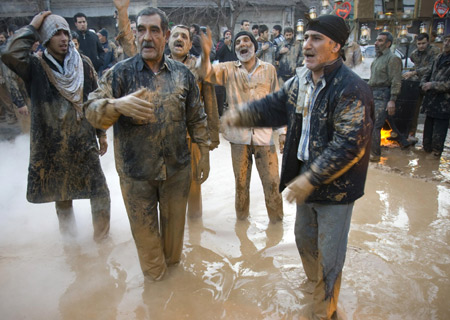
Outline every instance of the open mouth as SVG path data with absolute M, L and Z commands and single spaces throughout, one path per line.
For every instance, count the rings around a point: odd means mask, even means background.
M 248 49 L 244 48 L 240 50 L 240 54 L 244 55 L 248 53 Z
M 183 44 L 181 43 L 175 43 L 175 45 L 173 45 L 177 48 L 181 48 L 180 49 L 184 48 Z

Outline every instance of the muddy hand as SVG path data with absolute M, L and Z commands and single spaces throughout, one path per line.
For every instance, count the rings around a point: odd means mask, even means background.
M 230 127 L 238 125 L 240 118 L 239 112 L 237 110 L 233 109 L 230 109 L 224 113 L 220 120 L 221 120 L 221 122 L 222 126 L 226 127 Z
M 114 105 L 115 110 L 123 115 L 130 117 L 136 120 L 140 120 L 145 121 L 149 120 L 151 121 L 155 121 L 154 106 L 153 104 L 147 101 L 140 98 L 144 93 L 146 89 L 142 89 L 134 93 L 115 100 Z
M 279 137 L 279 145 L 280 153 L 283 153 L 286 139 L 286 134 L 280 134 Z
M 51 11 L 43 11 L 34 16 L 30 24 L 32 26 L 38 31 L 41 26 L 46 17 L 50 15 L 51 13 Z
M 208 27 L 207 28 L 206 34 L 202 33 L 201 36 L 201 44 L 203 52 L 203 57 L 205 57 L 209 59 L 210 53 L 213 45 L 211 29 Z
M 115 6 L 119 11 L 123 9 L 128 9 L 130 1 L 131 0 L 113 0 L 113 2 Z
M 314 187 L 309 181 L 306 174 L 302 174 L 295 179 L 287 186 L 286 199 L 288 202 L 293 203 L 294 201 L 298 204 L 304 203 L 308 197 L 313 191 Z
M 197 175 L 196 179 L 201 185 L 208 178 L 210 170 L 209 155 L 209 147 L 205 146 L 200 146 L 200 149 L 201 157 L 197 165 Z
M 99 143 L 100 147 L 99 152 L 100 156 L 104 156 L 102 155 L 106 154 L 108 148 L 107 137 L 106 135 L 103 135 L 99 137 Z

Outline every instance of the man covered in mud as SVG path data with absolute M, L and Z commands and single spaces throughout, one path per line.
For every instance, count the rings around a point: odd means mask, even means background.
M 249 191 L 252 165 L 254 157 L 259 175 L 263 186 L 267 211 L 271 222 L 275 223 L 283 219 L 283 206 L 281 196 L 278 192 L 279 181 L 278 160 L 274 143 L 272 128 L 249 128 L 234 128 L 228 127 L 224 128 L 223 135 L 231 144 L 231 150 L 233 169 L 235 177 L 235 207 L 237 218 L 243 220 L 248 218 L 250 198 Z M 264 62 L 257 58 L 255 53 L 258 47 L 258 43 L 250 31 L 241 31 L 236 34 L 233 42 L 238 61 L 225 62 L 212 65 L 209 60 L 203 58 L 209 56 L 212 45 L 211 34 L 208 30 L 208 35 L 203 35 L 203 40 L 202 72 L 206 75 L 205 80 L 225 87 L 230 110 L 236 109 L 243 103 L 261 98 L 278 89 L 278 84 L 275 67 L 271 64 Z M 285 128 L 280 128 L 280 150 L 285 138 Z
M 71 40 L 69 25 L 64 18 L 45 11 L 35 16 L 29 25 L 16 32 L 2 57 L 3 62 L 23 79 L 29 89 L 31 101 L 31 109 L 30 160 L 28 180 L 27 199 L 33 203 L 55 202 L 61 234 L 72 238 L 76 233 L 75 220 L 72 205 L 72 199 L 90 199 L 91 203 L 94 232 L 94 240 L 100 241 L 108 236 L 110 225 L 110 200 L 108 187 L 100 165 L 99 156 L 104 154 L 107 149 L 106 133 L 102 130 L 97 130 L 101 150 L 97 148 L 96 131 L 84 117 L 83 104 L 89 93 L 97 87 L 97 79 L 94 71 L 86 61 L 81 58 Z M 39 38 L 46 49 L 41 57 L 31 54 L 31 47 Z
M 425 152 L 432 153 L 432 158 L 439 159 L 443 151 L 449 125 L 450 113 L 450 33 L 444 36 L 443 53 L 439 54 L 428 71 L 422 78 L 420 85 L 425 94 L 422 106 L 426 116 L 423 135 L 423 148 Z
M 197 180 L 201 183 L 207 179 L 209 172 L 209 152 L 210 142 L 205 113 L 200 101 L 198 88 L 194 76 L 186 66 L 164 56 L 164 46 L 170 34 L 166 14 L 157 8 L 147 7 L 139 12 L 137 19 L 138 54 L 115 65 L 104 74 L 96 91 L 90 94 L 85 115 L 95 127 L 106 129 L 114 124 L 114 137 L 116 168 L 120 178 L 121 189 L 144 276 L 157 281 L 163 278 L 168 266 L 179 262 L 182 250 L 187 201 L 191 177 L 191 161 L 186 137 L 188 132 L 193 141 L 198 144 L 200 151 L 200 159 L 196 168 Z
M 402 70 L 401 59 L 392 52 L 390 48 L 393 43 L 393 37 L 391 33 L 387 32 L 381 32 L 377 37 L 375 44 L 376 57 L 371 66 L 371 75 L 368 83 L 371 87 L 373 92 L 375 107 L 375 121 L 372 136 L 372 141 L 370 161 L 377 162 L 380 160 L 381 152 L 381 130 L 387 120 L 392 130 L 391 137 L 399 142 L 402 149 L 409 147 L 411 143 L 406 138 L 398 129 L 395 124 L 394 118 L 397 98 L 401 90 L 401 74 Z
M 195 77 L 200 91 L 200 99 L 204 106 L 207 117 L 207 122 L 211 141 L 210 150 L 216 149 L 220 142 L 219 137 L 219 117 L 214 85 L 204 81 L 199 75 L 196 68 L 197 58 L 189 53 L 192 46 L 192 35 L 188 26 L 178 25 L 172 28 L 169 39 L 169 43 L 170 55 L 167 57 L 182 63 L 188 67 Z M 188 201 L 187 213 L 189 218 L 194 218 L 202 216 L 202 204 L 201 185 L 196 178 L 197 172 L 197 166 L 200 159 L 200 151 L 199 146 L 188 136 L 188 142 L 191 155 L 191 162 L 192 176 Z M 137 51 L 133 38 L 128 17 L 128 12 L 129 0 L 113 0 L 118 11 L 118 18 L 119 30 L 122 40 L 122 44 L 127 55 L 134 56 Z
M 305 66 L 297 69 L 296 76 L 287 81 L 279 91 L 259 100 L 237 109 L 224 116 L 224 122 L 229 125 L 246 126 L 278 126 L 287 125 L 287 134 L 283 157 L 280 190 L 287 188 L 286 197 L 288 201 L 297 203 L 297 212 L 295 226 L 296 242 L 308 280 L 304 287 L 311 287 L 313 301 L 311 310 L 307 310 L 307 318 L 312 319 L 335 319 L 337 315 L 337 304 L 351 218 L 354 202 L 363 195 L 370 152 L 370 138 L 373 126 L 373 97 L 367 84 L 347 67 L 343 64 L 342 51 L 349 34 L 348 27 L 342 18 L 331 15 L 324 15 L 310 21 L 306 29 L 303 50 Z

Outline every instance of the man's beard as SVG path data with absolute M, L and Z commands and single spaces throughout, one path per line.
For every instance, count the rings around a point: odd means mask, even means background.
M 251 60 L 254 55 L 255 51 L 255 50 L 254 46 L 249 46 L 251 47 L 247 48 L 247 53 L 241 55 L 240 51 L 236 51 L 236 55 L 239 61 L 243 62 L 247 62 Z

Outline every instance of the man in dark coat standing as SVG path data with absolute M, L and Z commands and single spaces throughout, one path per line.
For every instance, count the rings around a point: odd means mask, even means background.
M 79 41 L 80 50 L 82 53 L 90 58 L 95 68 L 97 73 L 104 63 L 104 51 L 98 37 L 95 33 L 88 30 L 88 27 L 86 15 L 83 13 L 77 13 L 74 17 L 75 25 L 77 29 L 76 31 L 79 35 L 78 41 Z
M 367 84 L 347 67 L 343 63 L 340 53 L 349 35 L 349 31 L 343 19 L 332 15 L 325 15 L 310 21 L 306 31 L 303 47 L 305 67 L 298 68 L 296 76 L 287 81 L 281 90 L 224 115 L 223 122 L 229 124 L 249 127 L 258 126 L 262 127 L 287 125 L 287 134 L 283 157 L 280 190 L 287 188 L 286 197 L 288 201 L 297 203 L 297 212 L 295 226 L 296 242 L 307 278 L 306 287 L 310 287 L 313 301 L 311 310 L 305 310 L 306 319 L 335 319 L 337 315 L 337 307 L 342 271 L 345 259 L 348 235 L 354 202 L 363 195 L 370 152 L 371 133 L 373 128 L 373 97 Z
M 94 232 L 94 240 L 100 241 L 108 236 L 110 225 L 110 200 L 108 187 L 100 165 L 99 156 L 104 154 L 107 149 L 106 132 L 97 130 L 100 146 L 99 150 L 95 136 L 96 131 L 84 117 L 83 102 L 87 99 L 87 95 L 97 87 L 97 80 L 95 72 L 86 60 L 82 59 L 71 41 L 70 29 L 65 19 L 46 11 L 35 16 L 29 25 L 18 30 L 9 43 L 2 57 L 3 62 L 23 79 L 30 93 L 31 107 L 30 161 L 28 178 L 27 199 L 33 203 L 55 202 L 61 232 L 64 237 L 72 237 L 76 235 L 75 220 L 72 205 L 72 199 L 90 199 L 91 203 Z M 41 57 L 31 54 L 31 47 L 39 38 L 46 49 Z
M 421 81 L 421 87 L 425 94 L 422 107 L 426 115 L 423 137 L 423 147 L 425 152 L 432 153 L 432 156 L 439 159 L 443 150 L 446 137 L 449 125 L 450 113 L 450 34 L 447 34 L 444 39 L 443 53 L 437 56 L 430 70 L 424 76 Z

